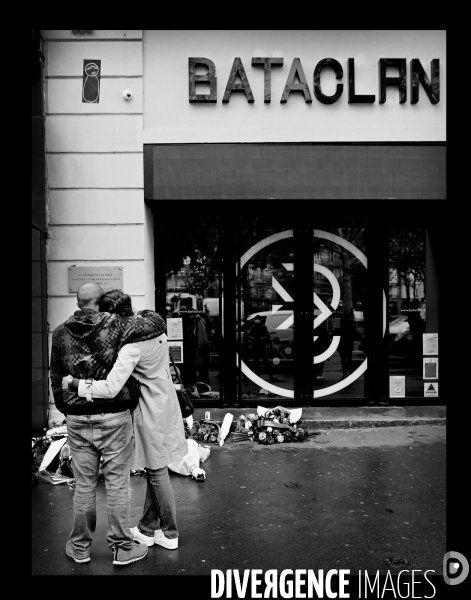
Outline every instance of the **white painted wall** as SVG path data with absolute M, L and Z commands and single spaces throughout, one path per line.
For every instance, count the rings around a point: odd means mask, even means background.
M 46 46 L 46 145 L 49 227 L 47 254 L 48 268 L 48 323 L 51 332 L 77 309 L 75 294 L 68 293 L 67 276 L 69 266 L 123 266 L 123 289 L 132 296 L 134 309 L 154 308 L 153 231 L 150 213 L 145 209 L 143 187 L 143 138 L 142 32 L 135 30 L 96 30 L 91 34 L 74 34 L 69 30 L 43 30 Z M 82 71 L 84 59 L 100 59 L 102 71 L 100 103 L 96 104 L 82 103 Z M 123 89 L 133 90 L 133 99 L 127 102 L 123 97 Z M 52 406 L 49 421 L 57 414 Z
M 446 141 L 446 61 L 445 30 L 227 30 L 223 31 L 199 30 L 185 31 L 145 30 L 144 38 L 144 143 L 272 142 L 347 141 Z M 216 66 L 218 104 L 190 104 L 188 100 L 188 60 L 189 56 L 210 58 Z M 320 104 L 313 95 L 313 73 L 316 65 L 322 58 L 336 58 L 344 68 L 343 93 L 337 104 L 329 105 Z M 406 104 L 399 105 L 397 88 L 388 88 L 386 104 L 379 104 L 378 58 L 407 58 L 408 99 Z M 426 72 L 430 75 L 430 60 L 440 58 L 440 103 L 432 105 L 421 87 L 418 105 L 411 105 L 409 68 L 411 58 L 419 58 Z M 292 61 L 295 57 L 300 58 L 313 98 L 312 104 L 306 104 L 301 93 L 290 94 L 287 104 L 279 104 Z M 222 99 L 235 56 L 241 58 L 255 99 L 250 105 L 242 92 L 233 93 L 229 104 L 222 104 Z M 251 67 L 251 57 L 284 57 L 284 66 L 272 68 L 272 103 L 263 104 L 264 77 L 263 69 Z M 356 94 L 376 94 L 376 102 L 371 105 L 348 105 L 348 58 L 355 58 Z M 321 81 L 323 92 L 330 95 L 335 91 L 336 81 L 332 70 L 324 69 Z M 397 76 L 397 70 L 392 70 L 388 75 Z

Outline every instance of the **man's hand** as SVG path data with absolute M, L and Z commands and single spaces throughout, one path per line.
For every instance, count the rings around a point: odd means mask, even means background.
M 69 389 L 69 383 L 72 382 L 74 376 L 70 375 L 70 374 L 62 378 L 62 388 L 63 390 L 68 391 Z

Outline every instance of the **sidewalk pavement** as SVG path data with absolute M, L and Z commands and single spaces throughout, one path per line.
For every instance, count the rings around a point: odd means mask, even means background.
M 336 429 L 405 426 L 426 425 L 446 425 L 446 406 L 390 406 L 328 407 L 303 407 L 302 412 L 303 426 L 310 430 L 323 429 Z M 236 422 L 240 414 L 244 415 L 257 412 L 255 408 L 229 408 L 225 409 L 205 408 L 197 407 L 193 415 L 194 420 L 204 419 L 206 411 L 210 411 L 210 420 L 221 423 L 226 413 L 232 413 Z

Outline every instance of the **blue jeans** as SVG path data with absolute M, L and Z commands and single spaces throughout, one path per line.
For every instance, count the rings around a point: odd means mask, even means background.
M 176 507 L 167 466 L 162 468 L 154 470 L 150 469 L 146 469 L 147 481 L 147 487 L 143 515 L 138 525 L 139 531 L 146 536 L 153 537 L 155 530 L 161 528 L 167 538 L 173 539 L 178 537 L 178 533 L 176 519 Z
M 68 442 L 71 452 L 76 485 L 73 501 L 73 527 L 70 537 L 75 555 L 80 558 L 89 557 L 92 538 L 96 525 L 96 487 L 99 475 L 100 457 L 104 460 L 102 468 L 104 474 L 107 497 L 108 529 L 107 541 L 110 547 L 117 546 L 125 550 L 131 549 L 133 544 L 133 536 L 129 529 L 130 509 L 130 475 L 133 440 L 133 429 L 130 410 L 120 412 L 92 415 L 67 415 Z

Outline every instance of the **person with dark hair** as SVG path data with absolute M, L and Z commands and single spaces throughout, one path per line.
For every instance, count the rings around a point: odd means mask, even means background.
M 132 302 L 130 296 L 124 293 L 120 290 L 116 289 L 103 294 L 100 301 L 100 311 L 118 315 L 124 317 L 135 315 L 132 308 Z
M 266 326 L 262 323 L 260 315 L 256 315 L 253 320 L 253 323 L 248 332 L 247 336 L 251 343 L 253 354 L 255 368 L 258 370 L 259 360 L 262 359 L 265 365 L 270 381 L 277 381 L 277 378 L 273 374 L 271 364 L 269 360 L 266 347 L 268 342 L 270 341 L 270 335 Z
M 141 396 L 133 414 L 134 446 L 132 469 L 146 468 L 147 488 L 143 514 L 137 526 L 130 528 L 135 540 L 147 546 L 158 545 L 171 550 L 178 549 L 178 532 L 176 518 L 176 507 L 167 467 L 171 463 L 183 459 L 188 449 L 184 431 L 183 419 L 175 389 L 170 375 L 169 352 L 165 324 L 161 318 L 162 326 L 161 334 L 152 339 L 122 346 L 112 370 L 101 381 L 68 380 L 71 389 L 77 389 L 79 396 L 90 395 L 93 400 L 116 397 L 132 372 L 141 385 Z M 114 290 L 103 295 L 100 302 L 100 309 L 122 317 L 133 315 L 131 297 L 119 290 Z M 138 313 L 145 317 L 150 311 L 145 310 Z
M 82 378 L 90 382 L 92 377 L 99 379 L 105 377 L 111 369 L 120 349 L 133 343 L 155 338 L 163 332 L 162 320 L 157 313 L 149 313 L 145 316 L 134 316 L 124 317 L 99 311 L 99 304 L 104 292 L 96 283 L 88 282 L 80 286 L 77 293 L 77 304 L 79 308 L 67 321 L 57 327 L 53 333 L 50 367 L 51 385 L 57 409 L 67 416 L 68 443 L 71 451 L 73 468 L 76 484 L 73 503 L 73 527 L 66 545 L 66 554 L 78 563 L 89 563 L 92 539 L 96 524 L 96 489 L 101 458 L 107 493 L 108 531 L 107 540 L 114 557 L 113 565 L 125 565 L 143 558 L 147 555 L 147 548 L 134 542 L 129 526 L 130 506 L 129 476 L 131 465 L 133 437 L 131 411 L 137 402 L 139 391 L 137 382 L 128 377 L 118 394 L 111 398 L 93 399 L 89 393 L 80 396 L 63 383 L 64 376 Z
M 331 340 L 328 332 L 326 327 L 326 323 L 322 322 L 315 330 L 316 334 L 314 344 L 314 356 L 319 356 L 329 348 Z M 321 361 L 320 363 L 315 363 L 314 366 L 315 383 L 320 383 L 326 380 L 324 376 L 323 377 L 323 372 L 325 364 L 325 361 Z

